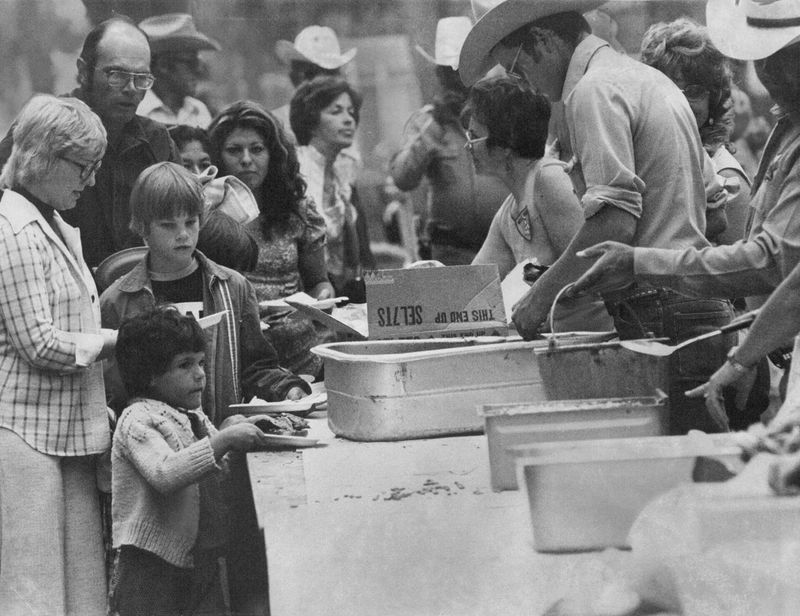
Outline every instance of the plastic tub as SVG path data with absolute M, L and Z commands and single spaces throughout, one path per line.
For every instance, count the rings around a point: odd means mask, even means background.
M 628 533 L 637 515 L 652 498 L 684 482 L 691 482 L 695 459 L 699 456 L 717 457 L 729 463 L 735 463 L 739 459 L 740 449 L 729 434 L 713 435 L 697 433 L 691 435 L 575 441 L 543 444 L 513 449 L 517 460 L 518 480 L 524 487 L 530 510 L 535 550 L 543 552 L 557 552 L 629 547 Z
M 485 431 L 487 436 L 491 483 L 493 489 L 497 491 L 518 489 L 515 459 L 509 448 L 513 446 L 525 446 L 543 442 L 651 436 L 663 435 L 668 433 L 668 407 L 666 395 L 662 393 L 658 396 L 549 401 L 509 405 L 485 405 L 478 412 L 484 418 Z

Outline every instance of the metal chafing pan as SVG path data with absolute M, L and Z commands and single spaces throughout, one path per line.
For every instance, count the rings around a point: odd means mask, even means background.
M 483 432 L 483 419 L 476 410 L 484 404 L 546 401 L 553 392 L 543 381 L 537 365 L 538 354 L 553 355 L 554 342 L 545 340 L 525 342 L 520 339 L 476 338 L 344 342 L 321 345 L 312 350 L 325 360 L 325 379 L 328 396 L 328 417 L 331 430 L 339 436 L 359 441 L 386 441 Z M 607 339 L 609 333 L 592 333 L 560 338 L 556 346 L 576 341 Z

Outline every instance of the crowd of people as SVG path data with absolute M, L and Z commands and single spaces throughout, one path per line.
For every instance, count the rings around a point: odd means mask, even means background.
M 189 14 L 166 14 L 135 23 L 120 15 L 99 24 L 87 36 L 77 62 L 77 88 L 65 96 L 37 95 L 27 103 L 0 144 L 0 235 L 5 256 L 0 268 L 0 614 L 267 614 L 265 551 L 256 524 L 243 453 L 266 444 L 256 420 L 232 413 L 229 406 L 256 397 L 269 401 L 301 399 L 325 374 L 311 347 L 335 339 L 335 333 L 288 310 L 282 299 L 302 291 L 318 301 L 343 296 L 364 303 L 363 271 L 375 268 L 365 212 L 356 184 L 362 159 L 354 146 L 363 98 L 341 73 L 357 50 L 342 52 L 333 29 L 313 25 L 275 47 L 296 88 L 288 107 L 270 111 L 256 101 L 239 100 L 213 113 L 196 97 L 198 83 L 207 76 L 199 54 L 221 50 L 221 44 L 198 30 Z M 387 194 L 427 185 L 427 221 L 420 238 L 420 255 L 444 265 L 495 264 L 503 277 L 522 264 L 530 288 L 513 308 L 513 324 L 525 340 L 552 330 L 615 330 L 621 338 L 660 337 L 675 343 L 726 324 L 739 312 L 763 307 L 748 337 L 718 336 L 681 349 L 670 357 L 671 433 L 743 429 L 765 416 L 776 368 L 792 375 L 779 418 L 796 417 L 797 377 L 786 345 L 798 334 L 800 231 L 794 227 L 800 145 L 800 2 L 707 1 L 707 27 L 685 18 L 652 25 L 642 38 L 639 62 L 593 32 L 585 16 L 603 0 L 504 0 L 474 23 L 467 17 L 444 17 L 437 26 L 434 56 L 418 50 L 434 66 L 442 92 L 409 119 L 403 144 L 388 167 Z M 732 61 L 749 61 L 776 104 L 776 123 L 753 178 L 736 156 L 737 89 Z M 122 254 L 129 265 L 112 281 L 97 275 Z M 215 205 L 229 198 L 250 214 L 239 219 Z M 203 328 L 201 317 L 219 314 L 219 323 Z M 209 187 L 224 187 L 216 202 Z

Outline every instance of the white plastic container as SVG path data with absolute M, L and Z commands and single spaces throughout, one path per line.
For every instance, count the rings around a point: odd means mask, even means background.
M 652 498 L 684 482 L 691 482 L 695 459 L 699 456 L 716 457 L 731 463 L 738 461 L 740 450 L 729 434 L 711 435 L 694 433 L 689 435 L 576 441 L 549 443 L 513 449 L 517 461 L 518 481 L 523 485 L 530 508 L 535 550 L 542 552 L 557 552 L 629 547 L 628 533 L 637 515 Z
M 661 391 L 659 396 L 547 401 L 508 405 L 485 405 L 479 409 L 479 414 L 483 417 L 488 444 L 491 484 L 495 491 L 518 489 L 515 459 L 509 448 L 515 446 L 528 446 L 543 442 L 651 436 L 668 434 L 668 409 L 667 396 Z

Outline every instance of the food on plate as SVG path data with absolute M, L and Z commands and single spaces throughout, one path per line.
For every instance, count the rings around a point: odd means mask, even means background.
M 266 433 L 287 436 L 307 436 L 309 427 L 308 422 L 301 418 L 288 413 L 280 413 L 275 415 L 263 416 L 254 422 L 256 426 Z

